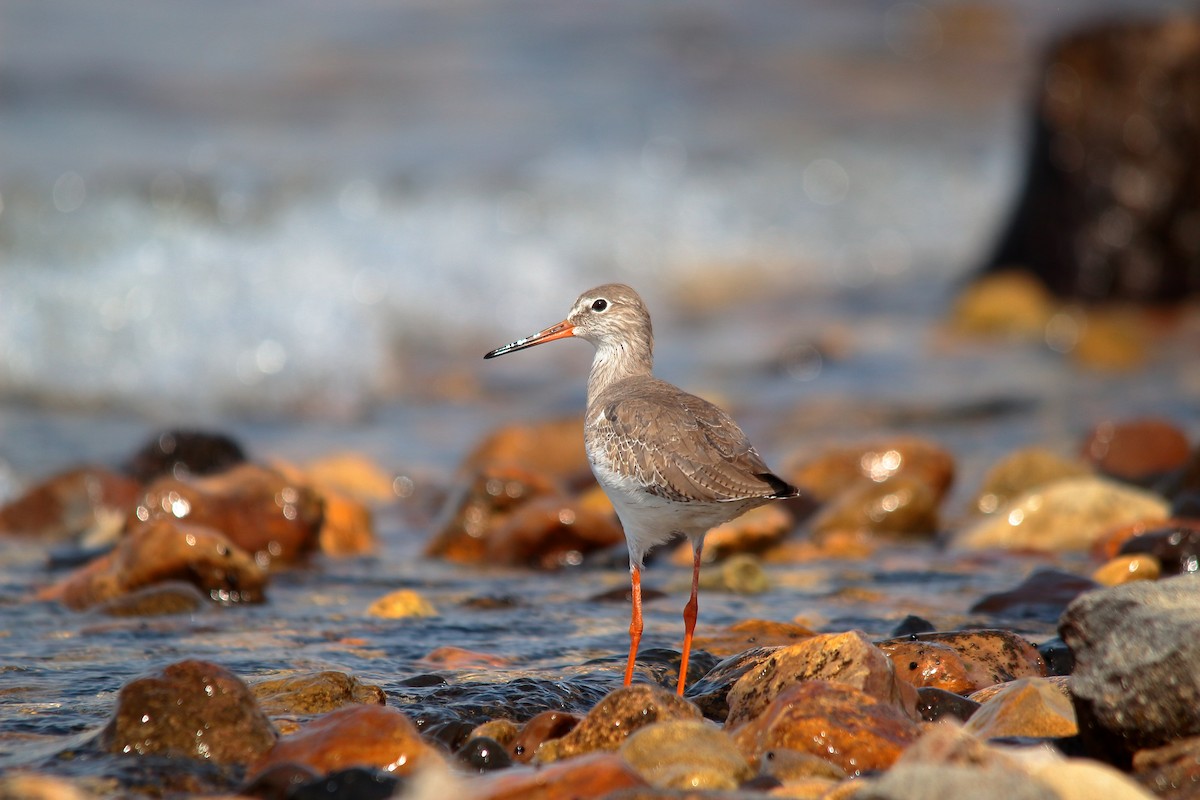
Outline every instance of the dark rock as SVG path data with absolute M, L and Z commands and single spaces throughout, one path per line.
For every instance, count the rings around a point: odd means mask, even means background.
M 689 684 L 685 691 L 685 697 L 699 707 L 706 718 L 723 723 L 729 715 L 728 695 L 733 686 L 743 675 L 757 668 L 768 659 L 777 648 L 773 647 L 756 647 L 729 657 L 716 664 L 697 680 Z
M 1074 655 L 1061 637 L 1054 637 L 1042 643 L 1037 649 L 1046 667 L 1046 674 L 1052 676 L 1063 676 L 1070 675 L 1074 669 Z
M 928 722 L 936 722 L 943 719 L 954 719 L 961 722 L 967 720 L 980 707 L 980 703 L 968 699 L 958 694 L 934 687 L 919 687 L 917 709 L 922 719 Z
M 258 759 L 276 744 L 276 732 L 246 685 L 224 667 L 204 661 L 181 661 L 128 683 L 119 692 L 114 716 L 99 735 L 99 745 L 110 753 L 132 755 L 160 754 L 207 761 L 224 765 L 245 765 Z
M 1138 419 L 1121 421 L 1107 421 L 1096 426 L 1086 436 L 1082 445 L 1082 455 L 1102 473 L 1118 479 L 1144 486 L 1151 486 L 1168 474 L 1184 467 L 1188 460 L 1190 448 L 1186 434 L 1171 422 L 1158 419 Z
M 169 430 L 161 433 L 151 439 L 132 455 L 123 467 L 125 471 L 140 483 L 146 484 L 160 477 L 167 476 L 183 479 L 190 475 L 206 475 L 220 473 L 247 460 L 241 445 L 228 435 L 203 431 Z
M 1133 777 L 1161 800 L 1194 800 L 1197 795 L 1196 787 L 1200 785 L 1200 737 L 1188 737 L 1157 748 L 1142 750 L 1133 756 Z
M 937 631 L 936 627 L 930 622 L 918 616 L 912 615 L 907 615 L 891 632 L 891 638 L 897 638 L 909 636 L 915 634 L 927 633 Z
M 981 613 L 1012 618 L 1030 618 L 1052 621 L 1057 619 L 1068 604 L 1083 593 L 1100 587 L 1095 581 L 1056 569 L 1044 568 L 1035 571 L 1013 589 L 988 595 L 976 602 L 969 610 L 973 613 Z
M 1194 576 L 1186 575 L 1154 582 L 1136 582 L 1086 594 L 1071 604 L 1059 622 L 1060 635 L 1075 655 L 1076 665 L 1071 681 L 1071 690 L 1080 727 L 1080 736 L 1094 757 L 1127 767 L 1134 751 L 1157 747 L 1188 737 L 1200 735 L 1200 638 L 1200 585 Z
M 1065 37 L 1052 47 L 1038 85 L 1042 87 L 1034 109 L 1034 141 L 1021 197 L 1003 236 L 987 264 L 992 271 L 1021 265 L 1037 274 L 1056 294 L 1089 300 L 1177 301 L 1200 288 L 1200 241 L 1193 222 L 1200 210 L 1200 20 L 1183 13 L 1160 21 L 1117 22 L 1082 30 Z
M 289 800 L 296 789 L 320 777 L 315 771 L 295 764 L 283 764 L 257 775 L 254 780 L 242 787 L 239 794 L 264 800 Z
M 20 496 L 0 508 L 0 534 L 23 536 L 46 541 L 58 541 L 74 537 L 111 519 L 121 520 L 140 494 L 140 485 L 134 480 L 99 467 L 85 466 L 54 475 L 28 489 Z
M 498 742 L 487 737 L 476 737 L 469 740 L 455 752 L 455 756 L 468 770 L 481 773 L 510 767 L 514 763 L 505 747 Z
M 1121 555 L 1144 553 L 1155 556 L 1161 566 L 1164 575 L 1170 576 L 1200 571 L 1200 520 L 1177 520 L 1161 527 L 1152 527 L 1127 539 L 1117 552 Z
M 396 775 L 378 770 L 357 767 L 337 771 L 296 787 L 289 796 L 288 800 L 385 800 L 398 794 L 404 783 L 403 779 Z
M 528 720 L 518 731 L 509 746 L 509 751 L 513 760 L 526 764 L 531 761 L 544 742 L 563 737 L 576 727 L 583 718 L 582 715 L 559 711 L 545 711 Z

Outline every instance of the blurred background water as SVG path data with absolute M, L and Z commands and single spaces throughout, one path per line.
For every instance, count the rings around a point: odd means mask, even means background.
M 1025 107 L 1041 49 L 1050 37 L 1085 20 L 1180 7 L 1180 3 L 1127 0 L 1060 2 L 632 2 L 256 2 L 233 4 L 11 0 L 0 14 L 0 401 L 44 408 L 116 409 L 167 421 L 290 414 L 343 419 L 430 392 L 429 373 L 558 319 L 579 290 L 611 278 L 634 283 L 648 298 L 663 332 L 686 310 L 866 290 L 879 297 L 913 285 L 934 293 L 970 270 L 994 237 L 1021 172 Z M 662 358 L 690 348 L 667 335 Z

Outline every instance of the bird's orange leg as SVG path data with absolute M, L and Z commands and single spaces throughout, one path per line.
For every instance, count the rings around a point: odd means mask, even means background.
M 641 585 L 640 576 L 640 567 L 631 563 L 632 607 L 632 616 L 629 630 L 630 640 L 630 649 L 624 679 L 624 686 L 631 686 L 635 662 L 643 629 Z
M 687 676 L 692 640 L 697 619 L 698 609 L 698 588 L 703 540 L 698 540 L 693 543 L 694 558 L 690 600 L 686 605 L 684 611 L 685 631 L 677 690 L 678 695 L 683 696 Z

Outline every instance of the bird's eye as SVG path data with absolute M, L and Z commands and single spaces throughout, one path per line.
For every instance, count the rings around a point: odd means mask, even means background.
M 604 299 L 597 299 L 591 306 L 592 310 L 599 312 L 604 311 L 608 306 L 608 302 Z

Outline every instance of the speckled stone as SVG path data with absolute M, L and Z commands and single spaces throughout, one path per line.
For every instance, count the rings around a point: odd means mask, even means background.
M 1039 677 L 1045 675 L 1045 666 L 1039 653 L 1031 643 L 1010 631 L 990 629 L 975 629 L 960 631 L 925 633 L 891 639 L 879 643 L 879 648 L 892 659 L 898 677 L 918 687 L 934 687 L 958 694 L 966 694 L 990 685 L 1023 677 Z

